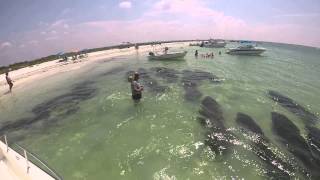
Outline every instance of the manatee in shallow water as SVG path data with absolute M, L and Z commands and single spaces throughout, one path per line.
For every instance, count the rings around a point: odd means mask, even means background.
M 237 123 L 246 129 L 252 132 L 264 137 L 264 134 L 262 130 L 259 126 L 250 116 L 243 113 L 237 113 L 236 120 Z
M 101 74 L 101 76 L 107 76 L 116 74 L 124 71 L 126 69 L 124 67 L 120 66 L 121 67 L 117 67 L 110 70 Z
M 33 117 L 30 117 L 7 122 L 0 127 L 0 133 L 6 132 L 31 126 L 34 123 L 45 120 L 45 123 L 50 123 L 64 119 L 64 118 L 77 112 L 79 108 L 78 104 L 83 101 L 87 100 L 93 97 L 96 93 L 97 89 L 93 86 L 94 82 L 90 81 L 85 81 L 85 82 L 77 84 L 72 88 L 70 92 L 56 97 L 41 104 L 37 105 L 32 109 Z
M 212 98 L 208 96 L 202 100 L 201 104 L 201 108 L 199 111 L 200 116 L 198 118 L 199 121 L 202 126 L 207 130 L 206 135 L 205 144 L 209 146 L 212 151 L 218 156 L 225 155 L 229 152 L 232 145 L 231 141 L 235 140 L 235 136 L 229 131 L 227 129 L 224 124 L 223 112 L 219 104 Z
M 216 81 L 218 78 L 211 73 L 203 71 L 197 70 L 193 71 L 189 70 L 183 70 L 182 73 L 183 75 L 181 81 L 185 91 L 185 95 L 184 96 L 186 100 L 190 101 L 194 101 L 198 100 L 202 97 L 202 93 L 200 92 L 198 88 L 202 81 L 207 80 L 210 82 L 216 82 Z
M 315 159 L 312 154 L 307 143 L 304 138 L 300 135 L 300 131 L 297 126 L 296 126 L 285 116 L 276 112 L 272 112 L 272 128 L 276 135 L 277 135 L 281 138 L 280 142 L 285 146 L 286 146 L 289 152 L 290 152 L 301 161 L 308 171 L 309 171 L 313 178 L 320 178 L 320 162 Z
M 143 84 L 144 85 L 149 88 L 152 92 L 159 93 L 164 93 L 168 88 L 167 86 L 159 85 L 159 84 L 155 79 L 150 76 L 148 71 L 147 70 L 143 68 L 139 68 L 138 72 L 139 72 L 141 80 L 142 80 Z
M 202 97 L 202 93 L 199 91 L 197 83 L 193 82 L 187 82 L 183 84 L 183 87 L 185 91 L 184 98 L 189 101 L 194 101 L 198 100 Z
M 169 83 L 173 83 L 177 82 L 179 78 L 178 74 L 179 74 L 181 73 L 177 70 L 169 68 L 163 67 L 154 67 L 149 69 L 152 71 L 154 71 L 156 76 L 159 77 L 163 78 L 164 79 Z
M 304 120 L 306 131 L 307 129 L 308 135 L 308 140 L 309 146 L 310 146 L 315 157 L 320 160 L 320 135 L 319 131 L 320 130 L 315 127 L 314 126 L 316 122 L 318 122 L 319 118 L 315 115 L 307 110 L 296 102 L 288 97 L 285 96 L 275 91 L 269 91 L 269 97 L 294 114 L 298 117 Z
M 290 98 L 281 94 L 278 92 L 271 90 L 268 93 L 269 97 L 274 101 L 278 103 L 283 107 L 287 109 L 287 110 L 291 112 L 305 121 L 306 125 L 312 125 L 319 120 L 317 116 L 307 110 L 296 102 Z
M 155 93 L 163 93 L 167 90 L 169 89 L 168 86 L 159 85 L 159 84 L 155 79 L 150 76 L 150 72 L 143 68 L 139 68 L 137 72 L 139 73 L 140 77 L 140 81 L 142 84 L 143 85 L 152 92 Z M 128 71 L 126 74 L 126 79 L 128 82 L 128 77 L 131 76 L 133 77 L 133 73 L 134 75 L 135 71 Z
M 182 73 L 183 73 L 182 82 L 187 81 L 197 82 L 205 80 L 210 80 L 208 81 L 215 82 L 218 78 L 216 76 L 211 73 L 199 70 L 189 71 L 191 70 L 183 70 Z
M 293 166 L 288 163 L 284 161 L 273 152 L 271 150 L 269 147 L 270 145 L 270 141 L 264 134 L 262 130 L 256 122 L 249 115 L 242 113 L 237 113 L 236 120 L 237 124 L 239 124 L 243 129 L 248 131 L 257 135 L 257 139 L 252 141 L 251 140 L 252 146 L 252 150 L 256 155 L 259 158 L 266 164 L 268 169 L 267 174 L 269 178 L 274 179 L 290 179 L 289 173 L 287 172 L 293 172 Z
M 314 127 L 307 127 L 308 131 L 308 140 L 309 146 L 310 146 L 312 151 L 315 158 L 320 161 L 320 130 L 318 128 Z

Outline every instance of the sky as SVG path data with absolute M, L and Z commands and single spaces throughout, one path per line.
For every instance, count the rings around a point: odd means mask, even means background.
M 314 0 L 107 0 L 4 0 L 0 0 L 0 65 L 6 65 L 11 63 L 33 59 L 59 53 L 59 52 L 78 51 L 82 49 L 106 46 L 127 42 L 140 42 L 160 40 L 199 39 L 215 38 L 269 41 L 320 47 L 320 0 Z

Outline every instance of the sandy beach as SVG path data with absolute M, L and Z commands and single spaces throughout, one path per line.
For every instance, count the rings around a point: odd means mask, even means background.
M 92 52 L 94 53 L 88 53 L 88 57 L 78 60 L 74 62 L 72 60 L 68 60 L 68 62 L 58 62 L 62 59 L 58 59 L 28 67 L 27 67 L 12 71 L 10 71 L 9 75 L 14 82 L 13 92 L 14 91 L 21 88 L 27 85 L 31 85 L 33 81 L 34 82 L 45 79 L 46 77 L 53 76 L 59 73 L 72 71 L 83 67 L 91 63 L 97 62 L 97 61 L 109 59 L 110 60 L 115 57 L 134 54 L 138 51 L 133 47 L 123 49 L 114 49 L 102 51 Z M 8 94 L 8 86 L 5 79 L 5 75 L 1 73 L 0 78 L 0 100 L 4 96 Z M 166 47 L 177 48 L 181 47 L 182 48 L 187 46 L 192 42 L 179 42 L 177 43 L 164 43 L 160 46 L 156 47 L 156 50 L 160 50 L 160 48 Z M 146 56 L 148 52 L 153 50 L 154 47 L 150 45 L 139 46 L 138 52 Z

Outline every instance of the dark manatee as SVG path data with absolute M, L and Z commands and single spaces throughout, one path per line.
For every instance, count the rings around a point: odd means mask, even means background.
M 270 179 L 290 179 L 289 173 L 287 172 L 293 171 L 293 166 L 288 163 L 284 161 L 273 152 L 269 149 L 270 143 L 269 139 L 265 136 L 262 130 L 256 122 L 249 115 L 242 113 L 237 113 L 236 120 L 237 124 L 241 126 L 244 129 L 248 131 L 257 135 L 258 136 L 257 140 L 253 141 L 251 141 L 252 145 L 252 150 L 256 155 L 259 158 L 266 164 L 267 168 L 268 169 L 267 174 Z
M 177 82 L 179 78 L 178 74 L 179 74 L 181 73 L 177 70 L 164 67 L 154 67 L 149 69 L 152 71 L 154 71 L 156 76 L 159 77 L 163 78 L 164 79 L 169 83 L 175 83 Z
M 140 75 L 140 80 L 144 86 L 148 88 L 151 92 L 156 93 L 165 93 L 165 91 L 169 88 L 166 86 L 159 85 L 159 84 L 155 79 L 151 77 L 150 72 L 143 68 L 139 68 L 138 71 Z M 127 77 L 134 74 L 135 71 L 130 71 L 126 74 L 127 76 L 125 77 Z
M 291 112 L 304 121 L 306 130 L 307 130 L 308 134 L 308 141 L 309 147 L 310 147 L 315 158 L 320 161 L 320 134 L 320 130 L 313 126 L 317 123 L 319 119 L 317 116 L 307 110 L 296 102 L 290 98 L 283 95 L 277 92 L 273 91 L 269 91 L 269 97 Z
M 313 156 L 306 141 L 305 140 L 300 134 L 300 130 L 285 116 L 281 114 L 274 112 L 272 112 L 272 127 L 275 134 L 279 136 L 281 139 L 280 141 L 288 150 L 290 152 L 301 161 L 306 168 L 310 173 L 313 179 L 315 179 L 320 178 L 320 162 L 316 159 Z
M 224 124 L 224 119 L 222 110 L 220 105 L 212 98 L 208 96 L 202 100 L 201 104 L 201 108 L 199 111 L 200 116 L 198 118 L 199 121 L 202 126 L 207 130 L 206 135 L 205 144 L 210 147 L 210 148 L 216 155 L 221 157 L 225 155 L 229 152 L 232 145 L 231 141 L 235 140 L 235 136 L 229 131 L 228 131 Z
M 191 70 L 185 70 L 181 73 L 183 73 L 183 77 L 182 82 L 189 81 L 197 82 L 199 81 L 208 80 L 212 82 L 217 82 L 218 80 L 218 78 L 216 76 L 211 73 L 199 70 L 189 71 Z
M 296 102 L 290 98 L 281 94 L 278 92 L 271 90 L 268 93 L 269 97 L 274 101 L 278 103 L 283 107 L 297 116 L 304 120 L 307 125 L 312 125 L 319 120 L 317 116 L 307 110 Z
M 307 127 L 308 131 L 308 138 L 309 146 L 310 146 L 314 156 L 319 162 L 320 160 L 320 130 L 318 128 L 314 127 Z
M 183 83 L 183 87 L 185 91 L 184 98 L 189 101 L 194 101 L 198 100 L 202 97 L 202 93 L 199 91 L 197 82 L 193 82 L 189 81 L 191 82 L 185 82 Z
M 187 70 L 185 70 L 181 73 L 183 73 L 182 79 L 181 81 L 185 91 L 185 99 L 189 101 L 194 101 L 198 100 L 202 97 L 202 93 L 198 90 L 198 87 L 201 83 L 201 81 L 208 80 L 211 82 L 215 82 L 216 78 L 217 80 L 218 78 L 212 74 L 208 72 L 197 70 L 193 71 Z
M 122 66 L 114 68 L 113 69 L 108 71 L 101 74 L 103 76 L 107 76 L 116 74 L 124 71 L 126 69 Z
M 241 126 L 248 130 L 261 136 L 264 137 L 264 134 L 262 130 L 259 126 L 250 116 L 243 113 L 237 113 L 236 120 L 237 123 Z
M 70 92 L 67 93 L 40 104 L 36 106 L 31 110 L 35 117 L 30 117 L 17 120 L 3 124 L 0 128 L 0 134 L 14 130 L 20 129 L 22 128 L 26 128 L 37 122 L 42 121 L 48 124 L 61 120 L 62 120 L 66 117 L 75 113 L 79 110 L 78 104 L 83 101 L 87 100 L 93 97 L 96 93 L 96 89 L 92 81 L 85 81 L 85 82 L 77 84 L 72 88 Z

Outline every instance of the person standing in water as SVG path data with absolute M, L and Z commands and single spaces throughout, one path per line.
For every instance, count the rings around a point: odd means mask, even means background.
M 139 73 L 137 72 L 135 72 L 133 78 L 131 82 L 132 98 L 135 102 L 139 102 L 142 97 L 143 86 L 139 83 Z
M 6 80 L 9 86 L 9 92 L 11 92 L 12 91 L 13 83 L 12 79 L 9 77 L 9 73 L 7 71 L 6 74 Z
M 195 53 L 195 57 L 198 58 L 198 50 L 196 50 Z

